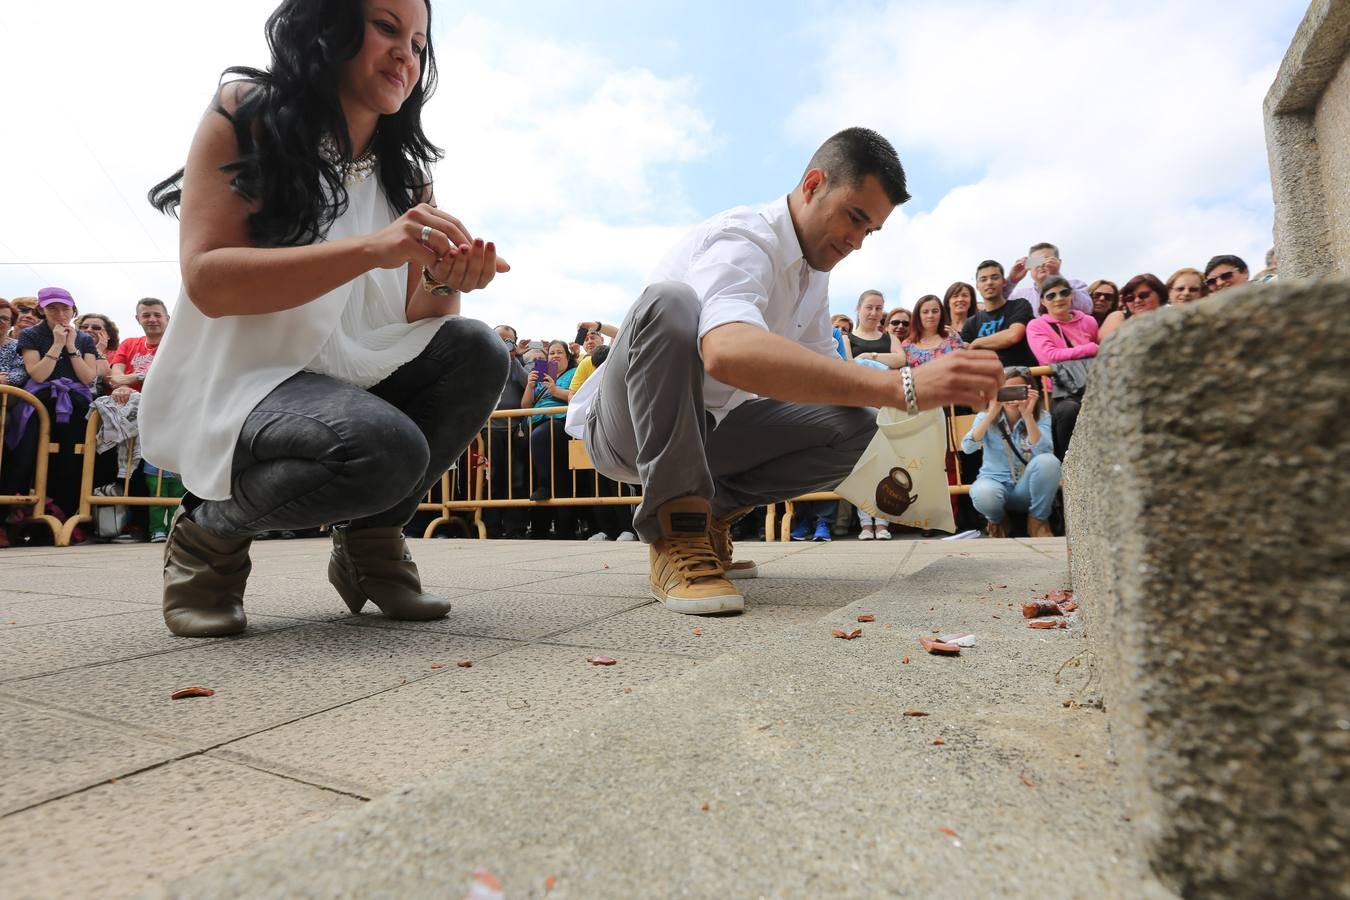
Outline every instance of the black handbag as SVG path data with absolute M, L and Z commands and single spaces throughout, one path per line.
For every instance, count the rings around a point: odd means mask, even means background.
M 1062 398 L 1081 400 L 1089 380 L 1091 359 L 1076 359 L 1056 363 L 1051 366 L 1052 370 L 1053 397 Z M 1056 323 L 1050 323 L 1069 349 L 1074 346 Z

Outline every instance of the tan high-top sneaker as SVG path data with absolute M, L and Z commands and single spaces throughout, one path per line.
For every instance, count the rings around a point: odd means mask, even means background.
M 724 518 L 715 518 L 711 519 L 710 536 L 712 546 L 719 559 L 728 580 L 734 580 L 756 578 L 758 574 L 757 565 L 751 560 L 733 561 L 733 543 L 731 535 L 731 527 L 754 508 L 746 507 L 734 511 Z
M 710 537 L 713 519 L 708 501 L 693 495 L 665 502 L 656 513 L 662 537 L 649 547 L 651 594 L 673 612 L 698 615 L 743 611 L 744 598 L 727 579 Z

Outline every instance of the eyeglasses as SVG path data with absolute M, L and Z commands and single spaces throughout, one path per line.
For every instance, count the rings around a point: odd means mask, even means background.
M 1232 281 L 1237 274 L 1237 270 L 1231 270 L 1205 279 L 1205 285 L 1213 290 L 1219 284 L 1226 284 Z
M 89 323 L 83 326 L 82 330 L 91 332 L 96 331 L 100 332 L 106 330 L 102 325 L 91 323 Z
M 901 327 L 908 328 L 911 323 L 907 320 L 892 320 L 888 323 L 890 327 Z
M 1057 291 L 1053 291 L 1043 294 L 1041 298 L 1044 301 L 1053 301 L 1059 299 L 1067 299 L 1072 298 L 1073 293 L 1071 289 L 1066 288 Z
M 1145 289 L 1134 293 L 1127 293 L 1122 296 L 1126 303 L 1133 303 L 1145 301 L 1155 298 L 1157 296 L 1150 290 Z
M 1116 296 L 1115 293 L 1107 291 L 1099 291 L 1091 293 L 1091 299 L 1104 301 L 1107 300 L 1114 300 Z

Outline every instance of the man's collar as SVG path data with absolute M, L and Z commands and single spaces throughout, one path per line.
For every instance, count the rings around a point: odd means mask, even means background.
M 803 258 L 803 254 L 790 213 L 787 195 L 783 196 L 761 208 L 760 214 L 774 231 L 778 239 L 779 261 L 783 268 L 788 268 Z

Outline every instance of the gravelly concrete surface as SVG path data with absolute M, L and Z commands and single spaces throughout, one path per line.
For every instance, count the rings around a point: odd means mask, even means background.
M 444 541 L 413 542 L 425 579 L 458 600 L 446 621 L 417 624 L 348 616 L 323 578 L 326 542 L 256 543 L 246 636 L 198 642 L 167 636 L 155 610 L 158 547 L 5 550 L 0 603 L 0 752 L 7 765 L 0 791 L 0 879 L 5 897 L 111 897 L 172 892 L 184 896 L 462 896 L 474 866 L 488 865 L 506 879 L 509 897 L 538 894 L 551 874 L 559 896 L 887 894 L 1139 896 L 1137 877 L 1116 837 L 1120 809 L 1097 710 L 1064 708 L 1079 686 L 1053 683 L 1053 671 L 1083 645 L 1080 633 L 1030 633 L 1005 603 L 1064 582 L 1062 540 L 743 545 L 765 576 L 745 584 L 749 610 L 745 616 L 702 620 L 669 616 L 638 592 L 647 551 L 634 545 Z M 915 639 L 933 628 L 977 631 L 981 645 L 953 661 L 925 657 Z M 878 615 L 859 641 L 828 637 L 859 609 Z M 167 692 L 193 682 L 218 688 L 208 700 L 168 701 Z M 613 668 L 590 667 L 586 655 L 618 657 Z M 899 715 L 921 705 L 930 717 Z

